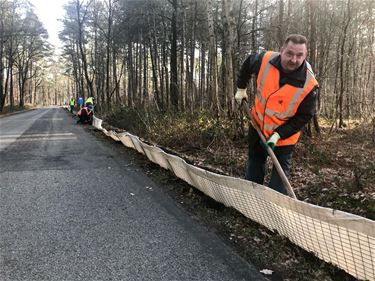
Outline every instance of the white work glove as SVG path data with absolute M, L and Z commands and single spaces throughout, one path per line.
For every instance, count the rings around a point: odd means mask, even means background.
M 241 105 L 244 98 L 247 102 L 248 101 L 248 97 L 246 92 L 246 88 L 244 89 L 237 88 L 237 91 L 235 95 L 235 99 L 238 104 Z
M 276 145 L 276 144 L 280 138 L 280 135 L 276 132 L 274 132 L 269 138 L 266 143 L 266 145 L 270 147 L 273 151 L 274 149 Z

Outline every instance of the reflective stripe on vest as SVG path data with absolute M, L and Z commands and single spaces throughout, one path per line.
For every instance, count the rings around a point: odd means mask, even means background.
M 279 53 L 269 51 L 264 54 L 257 80 L 257 89 L 254 106 L 252 110 L 252 114 L 256 123 L 258 124 L 267 139 L 274 131 L 278 127 L 294 116 L 300 104 L 307 95 L 318 84 L 312 71 L 310 66 L 307 62 L 307 69 L 306 80 L 302 89 L 288 84 L 283 85 L 280 89 L 279 82 L 280 75 L 279 70 L 270 63 L 271 60 L 279 55 Z M 280 139 L 277 144 L 279 146 L 296 144 L 301 133 L 299 132 L 285 139 Z

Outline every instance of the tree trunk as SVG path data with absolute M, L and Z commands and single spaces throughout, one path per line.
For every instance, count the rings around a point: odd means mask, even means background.
M 180 58 L 179 66 L 180 64 L 179 71 L 179 88 L 178 86 L 180 101 L 179 99 L 180 105 L 180 109 L 181 111 L 185 111 L 186 101 L 186 93 L 184 90 L 184 67 L 185 69 L 184 62 L 184 51 L 186 47 L 185 48 L 186 27 L 185 17 L 184 6 L 183 8 L 182 6 L 180 15 L 178 15 L 181 21 L 180 25 L 182 27 L 180 32 L 177 33 L 181 36 L 179 36 L 180 46 L 180 55 L 179 60 Z
M 344 93 L 345 89 L 344 86 L 345 84 L 344 69 L 345 47 L 347 35 L 347 31 L 351 20 L 350 13 L 350 0 L 348 0 L 347 5 L 347 14 L 344 18 L 344 28 L 342 32 L 342 39 L 340 47 L 340 82 L 339 103 L 339 128 L 341 128 L 345 125 L 343 119 L 343 107 Z
M 254 15 L 252 21 L 252 25 L 251 40 L 251 44 L 252 48 L 251 48 L 254 53 L 258 52 L 258 38 L 257 33 L 259 33 L 255 30 L 257 30 L 258 23 L 257 23 L 258 5 L 258 0 L 255 0 L 254 7 Z M 236 40 L 240 41 L 240 37 Z M 242 0 L 241 1 L 241 7 L 242 5 Z M 239 33 L 238 31 L 238 35 L 239 37 Z
M 148 66 L 148 57 L 147 46 L 145 42 L 141 45 L 143 45 L 143 88 L 142 86 L 143 99 L 144 103 L 146 106 L 147 107 L 149 103 L 148 84 L 148 70 L 147 72 Z
M 111 90 L 110 79 L 110 71 L 111 51 L 112 33 L 113 17 L 112 4 L 112 0 L 108 0 L 108 10 L 107 27 L 107 31 L 106 58 L 106 85 L 105 89 L 106 93 L 107 109 L 109 110 L 111 106 L 111 99 L 110 94 Z
M 4 40 L 4 20 L 3 15 L 1 15 L 0 22 L 0 112 L 2 112 L 4 103 L 5 101 L 4 80 Z
M 178 111 L 179 95 L 178 82 L 178 78 L 177 55 L 177 11 L 178 7 L 177 0 L 172 0 L 173 10 L 171 25 L 172 34 L 171 43 L 170 66 L 170 71 L 171 75 L 170 79 L 170 97 L 171 103 L 173 110 Z
M 315 71 L 316 67 L 316 38 L 317 36 L 316 31 L 317 21 L 316 12 L 318 7 L 317 6 L 317 2 L 313 0 L 308 0 L 309 22 L 310 29 L 309 46 L 309 61 Z M 319 110 L 320 112 L 319 104 L 318 102 L 317 107 L 316 113 L 313 117 L 313 120 L 311 121 L 307 127 L 307 135 L 311 137 L 312 136 L 311 123 L 314 125 L 314 128 L 318 135 L 320 134 L 320 129 L 318 120 Z
M 86 56 L 86 52 L 83 44 L 84 38 L 83 29 L 83 25 L 85 17 L 85 14 L 81 20 L 81 5 L 79 0 L 76 0 L 76 8 L 78 28 L 78 45 L 83 65 L 83 70 L 87 86 L 88 92 L 88 96 L 94 96 L 93 84 L 92 81 L 89 76 L 88 71 L 88 65 Z
M 223 7 L 225 18 L 224 17 L 225 43 L 226 47 L 225 48 L 226 52 L 225 53 L 225 73 L 224 77 L 226 86 L 225 91 L 226 102 L 228 110 L 230 116 L 235 110 L 234 92 L 233 77 L 234 76 L 233 71 L 233 48 L 232 43 L 235 42 L 234 37 L 234 27 L 233 4 L 232 0 L 223 0 Z
M 196 19 L 198 10 L 197 9 L 197 2 L 195 2 L 194 5 L 194 11 L 193 26 L 191 32 L 190 53 L 190 67 L 188 79 L 188 85 L 187 89 L 189 97 L 190 109 L 191 112 L 194 112 L 195 108 L 194 106 L 195 104 L 195 98 L 194 79 L 195 59 L 195 52 L 196 32 L 197 24 Z
M 279 0 L 279 5 L 278 22 L 277 33 L 278 47 L 280 47 L 283 45 L 284 37 L 284 32 L 283 28 L 284 24 L 284 0 Z
M 215 35 L 213 15 L 213 9 L 212 0 L 208 0 L 206 5 L 208 22 L 209 40 L 209 63 L 210 71 L 209 90 L 211 99 L 210 99 L 213 103 L 213 108 L 217 116 L 221 115 L 220 114 L 220 105 L 218 92 L 217 69 L 217 57 L 216 48 Z
M 205 84 L 206 78 L 206 48 L 205 50 L 206 47 L 204 43 L 201 44 L 200 61 L 200 72 L 201 70 L 200 77 L 200 85 L 199 94 L 200 92 L 199 99 L 200 103 L 199 104 L 199 109 L 202 110 L 204 106 L 204 95 L 206 88 L 206 82 Z
M 158 108 L 162 108 L 162 103 L 160 99 L 160 96 L 158 82 L 158 65 L 157 60 L 158 56 L 158 52 L 156 36 L 155 19 L 154 15 L 153 18 L 153 23 L 151 27 L 150 22 L 150 15 L 149 13 L 148 20 L 148 24 L 149 32 L 148 36 L 149 42 L 149 48 L 151 63 L 152 74 L 153 88 L 153 95 L 156 102 Z
M 164 17 L 162 17 L 163 33 L 162 43 L 161 50 L 161 57 L 162 55 L 161 62 L 161 95 L 162 109 L 169 108 L 169 105 L 170 93 L 168 85 L 169 85 L 169 80 L 167 68 L 167 26 L 164 20 Z
M 118 77 L 117 62 L 117 53 L 116 48 L 113 47 L 112 50 L 112 72 L 113 80 L 115 84 L 114 86 L 115 86 L 114 92 L 115 94 L 115 100 L 118 105 L 121 101 L 120 94 L 120 87 L 119 87 L 123 69 L 123 65 L 122 65 L 120 73 L 119 72 L 120 78 Z
M 134 87 L 134 78 L 133 63 L 132 59 L 133 55 L 132 48 L 132 43 L 129 39 L 128 44 L 128 64 L 127 62 L 128 68 L 128 105 L 129 107 L 133 107 L 134 105 L 133 101 Z
M 139 77 L 140 69 L 140 62 L 139 47 L 139 43 L 137 42 L 136 41 L 133 45 L 135 46 L 135 50 L 134 59 L 135 57 L 133 72 L 134 70 L 133 81 L 133 101 L 135 106 L 139 105 L 141 100 L 140 89 L 139 81 L 140 81 Z

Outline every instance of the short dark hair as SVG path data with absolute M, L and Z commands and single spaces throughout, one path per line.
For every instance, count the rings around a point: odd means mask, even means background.
M 298 34 L 290 34 L 292 35 L 288 35 L 284 42 L 284 46 L 288 44 L 290 41 L 294 43 L 295 44 L 305 44 L 307 47 L 307 38 L 305 36 Z

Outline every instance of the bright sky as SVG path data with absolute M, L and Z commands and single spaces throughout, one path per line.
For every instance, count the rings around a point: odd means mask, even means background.
M 58 19 L 63 17 L 64 14 L 63 5 L 67 3 L 70 0 L 29 0 L 35 7 L 36 13 L 46 29 L 47 29 L 49 36 L 49 40 L 52 44 L 56 46 L 61 45 L 61 43 L 58 38 L 58 32 L 61 30 L 62 26 L 61 22 L 58 21 Z

